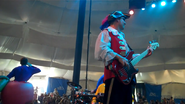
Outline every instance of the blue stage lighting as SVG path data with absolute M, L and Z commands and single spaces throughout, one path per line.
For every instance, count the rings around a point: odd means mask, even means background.
M 152 4 L 152 7 L 155 8 L 157 6 L 154 4 Z
M 165 6 L 166 4 L 165 0 L 164 2 L 163 0 L 161 3 L 162 6 Z
M 172 0 L 173 3 L 177 2 L 175 1 L 177 0 Z
M 142 10 L 145 10 L 145 8 L 142 8 Z

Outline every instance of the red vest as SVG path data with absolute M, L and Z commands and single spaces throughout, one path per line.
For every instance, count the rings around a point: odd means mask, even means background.
M 109 36 L 111 37 L 111 49 L 115 52 L 123 56 L 125 56 L 126 52 L 125 45 L 126 43 L 121 40 L 123 39 L 120 39 L 119 35 L 113 35 L 112 32 L 109 32 Z M 116 76 L 112 73 L 114 72 L 109 71 L 111 70 L 106 69 L 106 66 L 104 69 L 104 81 L 111 78 L 115 77 Z

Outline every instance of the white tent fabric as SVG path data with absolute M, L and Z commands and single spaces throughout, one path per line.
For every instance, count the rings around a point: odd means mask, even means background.
M 170 83 L 162 85 L 162 93 L 161 91 L 162 98 L 170 98 L 172 96 L 174 98 L 185 99 L 185 93 L 184 89 L 185 85 L 181 83 Z
M 0 69 L 3 75 L 5 75 L 15 67 L 19 65 L 19 61 L 22 56 L 27 57 L 31 63 L 41 68 L 42 72 L 34 76 L 37 77 L 60 77 L 71 80 L 73 73 L 74 58 L 76 39 L 78 14 L 79 0 L 15 0 L 17 1 L 9 0 L 1 0 L 0 5 Z M 147 0 L 146 11 L 135 10 L 135 14 L 131 18 L 126 21 L 127 23 L 125 30 L 123 31 L 126 35 L 126 40 L 134 50 L 136 53 L 140 53 L 145 50 L 148 45 L 148 41 L 155 39 L 159 42 L 160 46 L 153 54 L 152 56 L 145 59 L 136 65 L 136 68 L 139 68 L 140 72 L 137 76 L 137 82 L 144 82 L 154 84 L 163 84 L 171 82 L 185 83 L 184 79 L 185 75 L 185 34 L 185 5 L 182 0 L 178 0 L 176 3 L 168 2 L 164 8 L 159 6 L 154 9 L 150 7 L 151 1 L 153 0 Z M 103 63 L 94 59 L 94 47 L 96 39 L 100 31 L 99 27 L 101 24 L 101 20 L 109 13 L 115 10 L 120 10 L 127 13 L 129 10 L 128 6 L 129 0 L 92 0 L 92 9 L 91 26 L 90 43 L 88 80 L 97 81 L 103 73 Z M 80 80 L 84 80 L 86 75 L 85 71 L 86 69 L 87 34 L 89 9 L 89 1 L 87 0 L 85 19 L 85 24 L 83 42 L 83 48 L 82 52 Z

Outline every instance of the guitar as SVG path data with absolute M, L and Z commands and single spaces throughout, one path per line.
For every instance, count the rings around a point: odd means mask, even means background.
M 132 55 L 134 54 L 134 50 L 133 52 L 132 50 L 128 52 L 126 56 L 125 57 L 129 60 L 128 64 L 129 63 L 128 67 L 124 66 L 121 65 L 118 61 L 119 60 L 113 60 L 113 62 L 108 65 L 107 68 L 112 71 L 115 75 L 123 84 L 127 85 L 132 81 L 132 77 L 136 74 L 137 74 L 139 70 L 134 68 L 134 66 L 148 54 L 148 50 L 150 49 L 148 49 L 146 50 L 138 56 L 136 58 L 132 59 Z M 150 48 L 154 50 L 156 50 L 157 47 L 159 47 L 159 43 L 155 41 L 151 41 L 149 42 L 150 44 Z

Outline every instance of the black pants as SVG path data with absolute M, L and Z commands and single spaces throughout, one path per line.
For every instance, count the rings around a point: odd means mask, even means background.
M 131 84 L 127 85 L 125 85 L 116 78 L 112 78 L 105 81 L 105 91 L 104 100 L 103 104 L 132 104 L 132 88 Z

